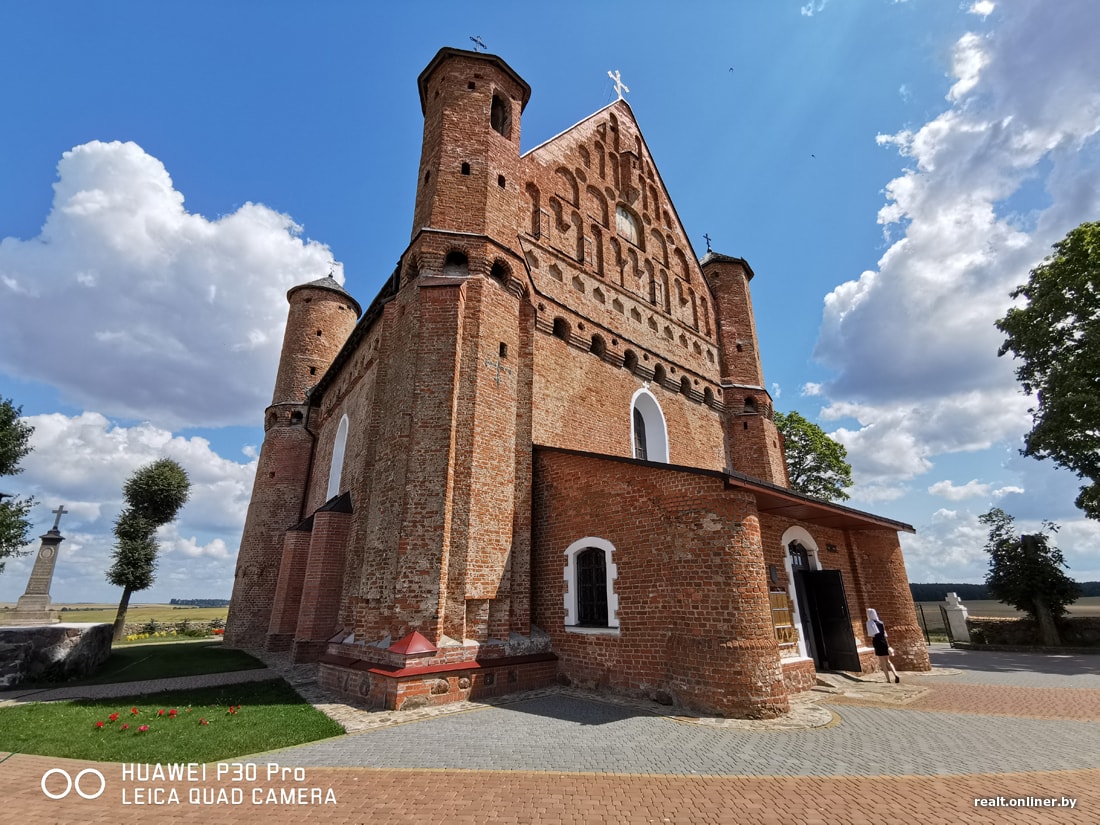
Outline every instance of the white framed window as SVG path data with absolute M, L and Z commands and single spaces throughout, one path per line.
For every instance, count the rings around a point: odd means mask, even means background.
M 349 426 L 348 417 L 346 413 L 340 420 L 334 444 L 330 467 L 326 497 L 326 502 L 339 494 Z
M 615 586 L 617 567 L 614 561 L 615 547 L 607 540 L 590 536 L 575 541 L 565 550 L 566 562 L 564 573 L 566 588 L 564 596 L 564 626 L 582 632 L 618 631 L 619 626 L 618 612 L 619 606 Z
M 631 402 L 631 456 L 638 459 L 669 463 L 669 450 L 667 428 L 664 416 L 656 397 L 644 386 L 634 393 Z

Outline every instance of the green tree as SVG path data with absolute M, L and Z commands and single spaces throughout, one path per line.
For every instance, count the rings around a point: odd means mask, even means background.
M 32 451 L 28 442 L 34 428 L 21 419 L 22 408 L 17 406 L 9 399 L 0 399 L 0 478 L 21 473 L 20 461 Z M 28 543 L 31 524 L 27 516 L 35 503 L 33 497 L 19 497 L 6 493 L 0 497 L 0 574 L 4 569 L 6 559 L 24 555 L 22 548 Z
M 846 459 L 847 454 L 844 446 L 829 437 L 821 427 L 808 421 L 796 411 L 785 414 L 776 412 L 774 416 L 775 424 L 784 437 L 786 462 L 791 489 L 828 501 L 846 500 L 850 497 L 844 489 L 852 486 L 851 468 Z
M 131 593 L 146 589 L 152 585 L 155 577 L 156 558 L 159 547 L 155 535 L 157 529 L 173 520 L 189 496 L 190 484 L 187 474 L 178 463 L 170 459 L 161 459 L 137 469 L 123 487 L 126 505 L 116 521 L 114 531 L 116 539 L 112 566 L 106 575 L 110 584 L 124 588 L 113 630 L 115 641 L 122 638 Z
M 1100 222 L 1082 224 L 1053 246 L 1055 252 L 1030 272 L 1029 281 L 1012 292 L 1012 298 L 1026 298 L 1026 304 L 1011 309 L 995 325 L 1007 335 L 998 355 L 1011 351 L 1017 360 L 1016 375 L 1026 393 L 1036 393 L 1037 405 L 1030 410 L 1034 425 L 1025 438 L 1024 455 L 1052 459 L 1090 483 L 1082 487 L 1076 503 L 1089 517 L 1100 520 Z
M 990 568 L 986 578 L 990 596 L 999 601 L 1009 604 L 1026 613 L 1039 624 L 1044 643 L 1051 646 L 1060 645 L 1056 621 L 1065 614 L 1067 606 L 1080 596 L 1080 587 L 1062 571 L 1067 566 L 1060 550 L 1051 543 L 1050 535 L 1059 528 L 1051 522 L 1043 522 L 1043 532 L 1030 535 L 1017 535 L 1013 518 L 999 508 L 992 508 L 978 519 L 990 529 L 985 549 L 990 555 Z

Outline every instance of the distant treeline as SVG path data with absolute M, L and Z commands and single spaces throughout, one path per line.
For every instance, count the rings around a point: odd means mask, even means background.
M 911 583 L 910 587 L 914 601 L 923 602 L 944 601 L 948 592 L 955 592 L 963 602 L 970 600 L 990 600 L 986 584 L 954 583 Z M 1090 582 L 1079 582 L 1082 597 L 1089 597 L 1100 596 L 1100 580 Z
M 169 604 L 175 606 L 186 606 L 208 608 L 212 608 L 225 607 L 229 605 L 229 599 L 180 599 L 172 598 Z

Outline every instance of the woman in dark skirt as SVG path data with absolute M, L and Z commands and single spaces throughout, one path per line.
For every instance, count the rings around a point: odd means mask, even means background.
M 890 659 L 891 649 L 888 642 L 885 625 L 879 618 L 876 609 L 867 609 L 868 618 L 866 628 L 868 635 L 872 637 L 872 642 L 875 654 L 879 659 L 880 666 L 888 684 L 892 672 L 895 684 L 900 682 L 900 677 Z

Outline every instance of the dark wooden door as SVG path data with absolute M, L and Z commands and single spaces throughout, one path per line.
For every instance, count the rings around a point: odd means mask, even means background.
M 796 588 L 809 625 L 807 637 L 816 667 L 823 670 L 839 670 L 859 672 L 861 668 L 840 570 L 798 570 L 796 574 Z

